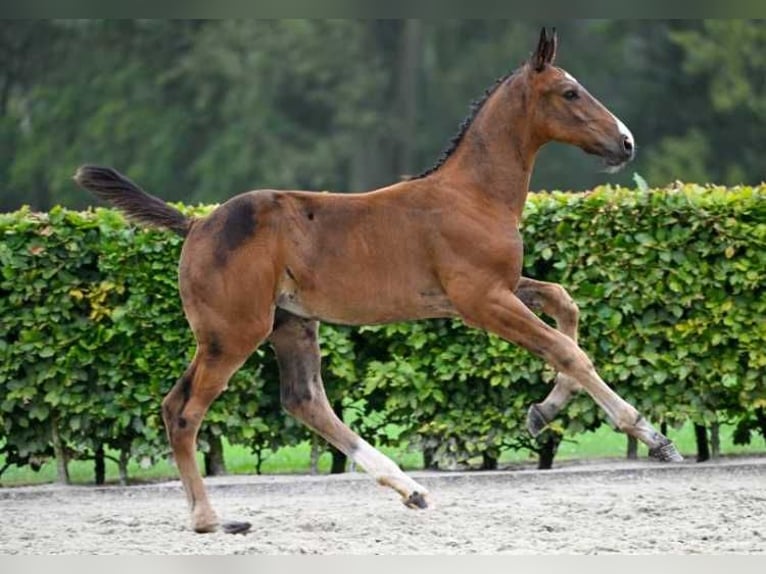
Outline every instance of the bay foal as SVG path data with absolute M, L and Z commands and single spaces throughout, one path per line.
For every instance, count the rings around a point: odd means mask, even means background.
M 565 405 L 574 391 L 585 388 L 618 428 L 648 445 L 652 456 L 664 461 L 681 460 L 673 444 L 605 384 L 577 343 L 577 308 L 562 286 L 521 277 L 523 249 L 519 226 L 536 154 L 547 141 L 565 142 L 602 157 L 609 167 L 618 168 L 633 158 L 635 145 L 631 132 L 568 73 L 553 65 L 558 40 L 543 29 L 536 51 L 521 68 L 499 80 L 476 106 L 439 162 L 421 176 L 366 193 L 343 194 L 258 190 L 233 197 L 204 218 L 188 218 L 112 169 L 83 165 L 74 180 L 140 223 L 164 227 L 186 237 L 180 260 L 179 285 L 185 313 L 198 345 L 192 363 L 162 402 L 168 436 L 191 509 L 192 528 L 200 533 L 216 530 L 220 523 L 209 501 L 195 458 L 197 432 L 209 405 L 226 388 L 228 379 L 260 344 L 268 339 L 275 350 L 280 370 L 282 402 L 286 410 L 327 439 L 380 482 L 398 491 L 407 507 L 424 508 L 428 503 L 427 490 L 402 472 L 396 464 L 350 430 L 330 409 L 321 380 L 317 321 L 355 325 L 452 316 L 511 341 L 546 360 L 559 373 L 549 397 L 529 410 L 528 427 L 537 434 Z M 555 317 L 559 330 L 546 325 L 532 312 L 534 308 Z M 248 530 L 248 523 L 227 523 L 225 529 L 232 532 Z

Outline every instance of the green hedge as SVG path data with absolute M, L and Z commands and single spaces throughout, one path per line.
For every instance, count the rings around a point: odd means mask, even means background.
M 675 424 L 690 419 L 702 425 L 721 420 L 738 422 L 743 440 L 766 405 L 766 296 L 766 186 L 729 188 L 688 185 L 664 190 L 629 190 L 604 187 L 585 194 L 545 193 L 531 195 L 524 215 L 525 275 L 564 284 L 581 308 L 580 340 L 606 381 L 651 419 Z M 131 227 L 112 209 L 78 212 L 57 208 L 43 215 L 24 210 L 0 216 L 0 448 L 9 463 L 24 464 L 63 448 L 70 456 L 88 457 L 102 444 L 123 453 L 123 458 L 166 455 L 168 451 L 160 414 L 160 401 L 190 360 L 193 346 L 176 291 L 176 272 L 181 240 L 170 233 Z M 408 443 L 425 449 L 439 460 L 458 461 L 482 454 L 496 457 L 501 448 L 535 448 L 523 428 L 527 406 L 544 398 L 554 373 L 530 354 L 490 335 L 463 327 L 458 321 L 443 320 L 350 329 L 323 325 L 321 333 L 328 395 L 364 435 L 380 443 Z M 277 372 L 272 352 L 264 346 L 250 359 L 209 413 L 200 439 L 204 450 L 208 438 L 221 435 L 259 451 L 305 440 L 308 431 L 283 414 L 279 405 Z M 605 419 L 587 396 L 579 396 L 552 428 L 555 433 L 576 433 L 595 428 Z

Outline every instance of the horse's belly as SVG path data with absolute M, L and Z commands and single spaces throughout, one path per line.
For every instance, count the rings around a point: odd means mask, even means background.
M 457 315 L 447 296 L 437 289 L 423 290 L 414 290 L 410 293 L 399 293 L 394 296 L 383 293 L 372 293 L 367 296 L 358 292 L 354 293 L 337 294 L 329 297 L 325 294 L 315 293 L 302 293 L 297 290 L 287 289 L 281 291 L 276 301 L 276 306 L 299 316 L 331 323 L 353 325 L 369 325 L 430 318 L 451 317 Z

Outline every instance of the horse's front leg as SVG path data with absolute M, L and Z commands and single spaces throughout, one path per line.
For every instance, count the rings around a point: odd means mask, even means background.
M 280 375 L 281 400 L 284 407 L 289 413 L 318 433 L 375 478 L 379 484 L 390 487 L 400 494 L 405 505 L 411 508 L 426 508 L 429 503 L 427 490 L 409 477 L 391 460 L 357 435 L 337 417 L 327 399 L 320 373 L 320 351 L 317 338 L 317 322 L 296 316 L 278 309 L 274 332 L 270 338 L 276 354 Z
M 489 288 L 481 288 L 474 284 L 450 285 L 448 292 L 455 307 L 467 324 L 487 330 L 521 346 L 545 360 L 559 372 L 570 377 L 589 393 L 596 402 L 606 413 L 618 429 L 638 439 L 649 447 L 651 456 L 662 461 L 679 461 L 683 459 L 670 440 L 659 432 L 631 405 L 624 400 L 601 379 L 588 356 L 582 351 L 573 339 L 543 322 L 509 289 L 497 284 Z
M 522 277 L 519 282 L 514 294 L 528 307 L 533 310 L 542 312 L 552 317 L 556 321 L 557 329 L 577 343 L 579 309 L 567 291 L 560 285 L 554 283 L 544 282 Z M 527 427 L 532 436 L 537 436 L 558 414 L 568 403 L 574 394 L 581 388 L 575 379 L 563 373 L 558 372 L 556 376 L 554 387 L 541 403 L 532 404 L 528 410 L 527 421 Z

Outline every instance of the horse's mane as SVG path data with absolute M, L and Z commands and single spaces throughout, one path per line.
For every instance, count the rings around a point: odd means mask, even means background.
M 499 87 L 503 82 L 515 74 L 518 70 L 497 78 L 493 84 L 485 90 L 484 94 L 471 102 L 469 112 L 461 123 L 456 134 L 450 140 L 448 144 L 444 149 L 435 164 L 421 173 L 409 179 L 418 179 L 423 178 L 433 173 L 439 169 L 455 151 L 462 141 L 466 133 L 474 120 L 486 102 Z

